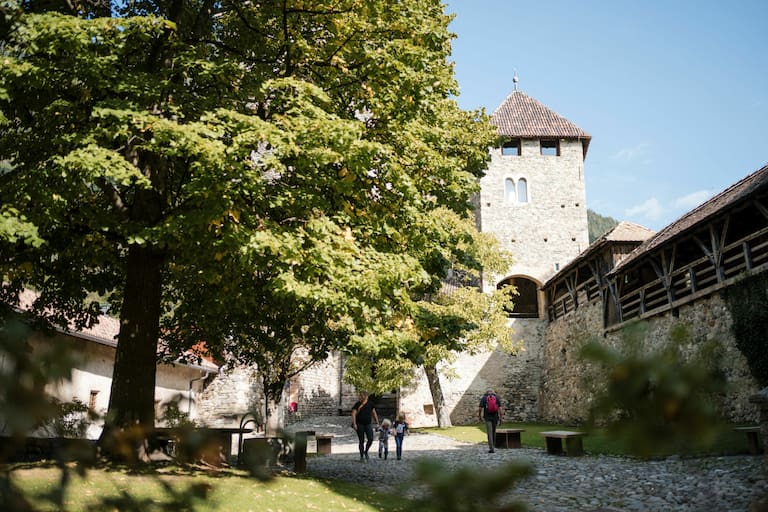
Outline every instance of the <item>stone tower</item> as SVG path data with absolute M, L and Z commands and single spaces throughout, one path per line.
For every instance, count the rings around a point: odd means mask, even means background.
M 480 193 L 475 197 L 478 228 L 483 232 L 495 234 L 502 246 L 512 254 L 513 263 L 502 276 L 483 275 L 483 287 L 488 292 L 509 283 L 516 287 L 519 294 L 511 298 L 515 308 L 509 313 L 513 339 L 520 342 L 523 349 L 513 355 L 499 349 L 475 354 L 462 353 L 451 367 L 455 375 L 450 379 L 441 377 L 441 387 L 453 424 L 467 424 L 475 421 L 479 400 L 486 389 L 493 388 L 502 398 L 506 419 L 510 421 L 536 421 L 540 420 L 544 359 L 544 334 L 547 323 L 541 286 L 560 269 L 581 254 L 588 246 L 588 225 L 585 199 L 584 162 L 591 136 L 570 122 L 516 88 L 490 117 L 503 139 L 501 146 L 491 149 L 491 160 L 485 176 L 480 181 Z M 426 380 L 422 378 L 410 388 L 402 390 L 400 405 L 414 425 L 435 425 L 436 421 Z
M 591 136 L 566 119 L 516 88 L 490 117 L 503 138 L 502 146 L 491 149 L 492 159 L 486 174 L 482 179 L 477 208 L 478 227 L 481 231 L 495 234 L 504 248 L 511 252 L 514 262 L 505 276 L 485 276 L 484 287 L 488 290 L 509 283 L 516 285 L 520 294 L 515 300 L 513 316 L 525 318 L 544 317 L 538 287 L 588 246 L 588 229 L 584 174 L 584 163 Z

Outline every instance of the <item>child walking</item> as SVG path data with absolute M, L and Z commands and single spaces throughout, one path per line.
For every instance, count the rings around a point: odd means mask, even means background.
M 379 458 L 382 458 L 382 453 L 385 460 L 386 460 L 388 456 L 388 441 L 389 437 L 392 433 L 391 428 L 391 424 L 390 420 L 385 418 L 382 421 L 381 425 L 379 429 L 379 443 L 378 454 Z
M 402 454 L 403 439 L 407 432 L 408 428 L 408 424 L 405 420 L 405 415 L 401 411 L 397 416 L 395 422 L 393 426 L 394 430 L 396 446 L 396 452 L 397 460 L 401 460 Z

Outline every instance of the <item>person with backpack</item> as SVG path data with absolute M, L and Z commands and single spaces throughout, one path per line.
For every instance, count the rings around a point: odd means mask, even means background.
M 489 453 L 495 453 L 495 445 L 496 429 L 502 418 L 502 410 L 501 401 L 490 387 L 485 394 L 481 398 L 478 411 L 478 416 L 481 421 L 484 420 L 486 425 L 487 437 L 489 448 Z

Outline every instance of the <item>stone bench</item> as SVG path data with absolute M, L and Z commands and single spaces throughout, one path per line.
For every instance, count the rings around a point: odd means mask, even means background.
M 760 428 L 759 424 L 754 426 L 748 426 L 736 427 L 732 430 L 739 432 L 743 432 L 747 435 L 748 446 L 750 454 L 756 455 L 762 453 L 762 451 L 759 438 L 760 434 Z
M 332 454 L 332 441 L 335 435 L 329 434 L 316 434 L 315 437 L 317 449 L 317 454 Z
M 505 428 L 505 429 L 496 429 L 495 446 L 497 448 L 521 448 L 521 433 L 525 431 L 525 429 L 511 429 Z
M 586 432 L 567 431 L 560 430 L 556 431 L 539 432 L 545 439 L 547 453 L 561 456 L 564 452 L 567 456 L 579 456 L 583 454 L 582 437 L 586 435 Z M 562 440 L 565 440 L 565 452 L 563 449 Z

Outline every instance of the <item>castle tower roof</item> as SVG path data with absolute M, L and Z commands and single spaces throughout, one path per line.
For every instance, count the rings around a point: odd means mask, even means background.
M 525 138 L 543 138 L 578 139 L 582 141 L 585 157 L 592 136 L 573 123 L 523 92 L 515 89 L 491 115 L 491 123 L 497 126 L 498 133 L 503 136 Z

